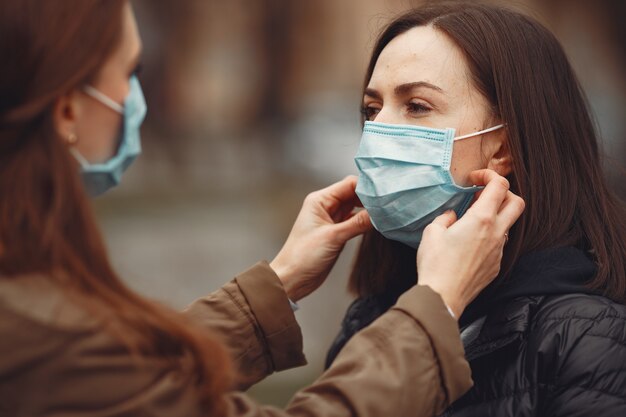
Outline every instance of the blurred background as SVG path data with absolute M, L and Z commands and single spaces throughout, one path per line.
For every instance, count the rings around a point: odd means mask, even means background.
M 131 286 L 143 294 L 180 308 L 216 288 L 260 259 L 271 260 L 283 242 L 306 194 L 356 171 L 352 160 L 360 137 L 359 109 L 362 79 L 371 48 L 380 28 L 397 14 L 422 2 L 401 0 L 177 0 L 133 0 L 144 44 L 144 73 L 140 76 L 150 111 L 143 129 L 144 154 L 133 166 L 119 188 L 95 202 L 115 265 Z M 511 4 L 544 22 L 562 42 L 589 97 L 601 134 L 612 184 L 626 198 L 625 158 L 626 154 L 626 0 L 527 0 L 493 2 Z M 345 287 L 357 241 L 349 243 L 325 286 L 304 301 L 296 315 L 303 329 L 309 366 L 272 376 L 251 391 L 261 401 L 282 406 L 296 390 L 311 382 L 322 370 L 326 350 L 339 328 L 340 321 L 351 298 Z

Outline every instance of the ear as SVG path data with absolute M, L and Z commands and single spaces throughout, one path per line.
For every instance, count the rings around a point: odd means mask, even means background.
M 488 141 L 489 145 L 489 152 L 487 155 L 489 158 L 487 166 L 488 168 L 493 170 L 502 176 L 508 176 L 513 170 L 512 158 L 505 128 L 500 130 L 500 132 Z
M 78 120 L 80 113 L 80 93 L 74 90 L 58 98 L 54 103 L 53 116 L 54 127 L 58 135 L 69 145 L 75 145 L 77 138 L 76 133 Z

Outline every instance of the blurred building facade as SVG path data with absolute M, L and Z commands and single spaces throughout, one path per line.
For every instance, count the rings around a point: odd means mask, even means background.
M 143 134 L 144 154 L 126 175 L 124 185 L 96 203 L 115 264 L 133 287 L 145 294 L 180 307 L 220 285 L 238 271 L 259 259 L 270 259 L 280 247 L 304 197 L 309 192 L 356 171 L 352 160 L 360 137 L 359 108 L 363 75 L 371 48 L 380 28 L 397 14 L 423 2 L 403 0 L 178 0 L 133 0 L 144 44 L 144 72 L 141 77 L 149 109 Z M 604 141 L 612 183 L 625 197 L 626 105 L 626 1 L 616 0 L 524 0 L 506 3 L 533 15 L 549 27 L 562 42 L 588 95 Z M 282 404 L 290 393 L 320 372 L 324 353 L 351 298 L 345 289 L 354 244 L 349 245 L 325 287 L 304 302 L 298 316 L 304 329 L 310 367 L 271 378 L 254 392 L 262 399 Z
M 208 175 L 217 175 L 228 186 L 242 182 L 234 165 L 241 161 L 254 171 L 256 180 L 273 180 L 274 174 L 313 176 L 323 182 L 352 171 L 351 155 L 358 137 L 358 110 L 361 83 L 370 48 L 380 27 L 396 14 L 422 2 L 402 0 L 322 0 L 314 1 L 296 0 L 218 1 L 184 0 L 176 2 L 136 0 L 135 4 L 146 46 L 144 84 L 150 108 L 146 138 L 155 157 L 184 177 L 187 185 L 203 185 Z M 566 49 L 588 95 L 602 131 L 608 155 L 626 155 L 624 138 L 626 130 L 623 114 L 626 103 L 626 43 L 622 21 L 626 18 L 625 2 L 618 0 L 523 0 L 507 3 L 538 18 L 554 31 Z M 140 187 L 147 187 L 151 178 L 141 178 Z M 164 183 L 160 177 L 154 184 L 157 188 Z M 166 178 L 174 178 L 167 171 Z

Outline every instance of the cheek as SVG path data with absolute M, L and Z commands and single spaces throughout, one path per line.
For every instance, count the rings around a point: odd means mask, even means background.
M 454 143 L 450 170 L 453 178 L 456 184 L 462 186 L 471 186 L 468 180 L 469 173 L 475 170 L 487 168 L 487 164 L 483 157 L 481 152 L 480 139 L 476 138 L 458 141 Z
M 100 163 L 105 162 L 109 159 L 116 153 L 118 145 L 120 128 L 122 120 L 120 115 L 111 111 L 106 108 L 96 108 L 87 113 L 77 126 L 77 131 L 78 141 L 76 145 L 79 152 L 91 163 Z

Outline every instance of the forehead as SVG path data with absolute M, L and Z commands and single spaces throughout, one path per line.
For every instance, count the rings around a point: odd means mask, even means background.
M 431 26 L 420 26 L 411 29 L 399 35 L 390 41 L 380 54 L 368 86 L 379 89 L 404 83 L 424 81 L 437 85 L 445 91 L 451 91 L 462 85 L 467 85 L 468 77 L 467 66 L 462 52 L 447 35 Z

